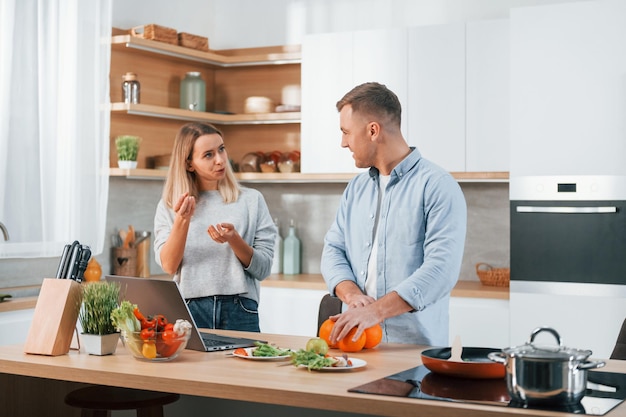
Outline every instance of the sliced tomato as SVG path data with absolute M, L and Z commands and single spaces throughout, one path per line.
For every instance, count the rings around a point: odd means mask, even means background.
M 234 354 L 244 356 L 248 356 L 248 354 L 245 348 L 237 348 L 236 350 L 235 348 Z

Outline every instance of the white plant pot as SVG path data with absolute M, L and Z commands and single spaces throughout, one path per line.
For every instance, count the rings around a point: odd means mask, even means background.
M 109 355 L 115 353 L 120 337 L 120 333 L 116 333 L 104 335 L 98 335 L 82 333 L 80 335 L 80 340 L 86 352 L 92 355 L 96 355 L 100 356 Z
M 135 169 L 137 166 L 137 161 L 130 161 L 122 160 L 118 160 L 118 167 L 122 169 Z

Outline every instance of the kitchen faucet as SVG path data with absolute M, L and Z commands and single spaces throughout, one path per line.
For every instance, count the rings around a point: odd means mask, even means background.
M 7 241 L 9 240 L 9 236 L 8 231 L 4 224 L 1 221 L 0 223 L 0 228 L 4 237 L 4 240 Z

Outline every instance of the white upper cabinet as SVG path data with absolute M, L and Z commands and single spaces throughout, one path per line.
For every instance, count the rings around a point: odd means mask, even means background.
M 599 0 L 590 2 L 579 2 L 538 7 L 511 9 L 511 176 L 542 175 L 626 175 L 626 116 L 626 2 L 614 0 Z
M 403 113 L 408 122 L 408 131 L 407 140 L 409 144 L 417 146 L 423 156 L 450 171 L 465 172 L 465 23 L 415 27 L 409 29 L 408 54 L 408 105 Z
M 466 130 L 466 172 L 505 172 L 509 170 L 510 139 L 510 105 L 509 82 L 510 66 L 509 19 L 490 20 L 470 22 L 466 24 Z
M 362 171 L 355 167 L 351 152 L 341 148 L 341 133 L 339 125 L 339 115 L 335 106 L 336 102 L 355 86 L 365 82 L 375 81 L 386 85 L 399 95 L 401 102 L 406 103 L 407 94 L 407 38 L 405 29 L 324 34 L 307 36 L 302 45 L 302 98 L 303 108 L 301 124 L 302 133 L 301 142 L 301 172 L 306 173 L 354 173 Z
M 341 133 L 339 125 L 339 115 L 335 106 L 337 101 L 353 87 L 353 34 L 349 32 L 343 33 L 332 33 L 307 36 L 302 44 L 301 89 L 302 98 L 301 135 L 301 173 L 345 173 L 356 172 L 351 152 L 341 147 Z
M 367 82 L 377 82 L 385 85 L 397 95 L 403 107 L 403 116 L 407 112 L 408 95 L 407 58 L 407 29 L 395 29 L 391 30 L 382 30 L 354 32 L 354 48 L 353 52 L 354 72 L 353 82 L 354 86 Z M 407 132 L 407 123 L 405 118 L 403 117 L 401 129 L 405 137 Z
M 305 37 L 302 48 L 302 125 L 301 144 L 302 154 L 301 169 L 303 173 L 350 173 L 359 172 L 348 149 L 342 149 L 338 114 L 334 104 L 347 92 L 355 86 L 364 82 L 375 81 L 386 85 L 397 94 L 403 106 L 401 130 L 409 144 L 418 148 L 425 157 L 451 172 L 507 172 L 509 162 L 509 29 L 507 20 L 494 20 L 467 24 L 457 23 L 409 28 L 312 35 Z

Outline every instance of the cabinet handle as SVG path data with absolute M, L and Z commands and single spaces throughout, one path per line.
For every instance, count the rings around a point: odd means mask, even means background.
M 515 210 L 519 213 L 551 213 L 584 214 L 611 213 L 617 213 L 617 207 L 608 206 L 588 207 L 555 206 L 517 206 Z

